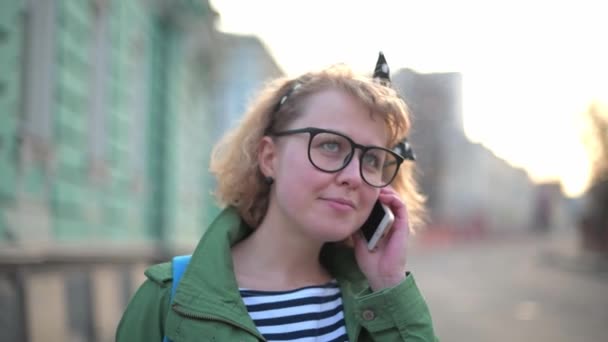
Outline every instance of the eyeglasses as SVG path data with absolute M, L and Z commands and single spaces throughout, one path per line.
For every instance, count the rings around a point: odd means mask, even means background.
M 362 179 L 368 184 L 374 187 L 384 187 L 390 184 L 395 177 L 401 164 L 405 158 L 398 154 L 388 149 L 375 146 L 364 146 L 356 143 L 350 138 L 340 133 L 323 129 L 309 127 L 307 128 L 288 130 L 269 134 L 277 137 L 303 133 L 309 133 L 308 154 L 309 160 L 314 167 L 321 171 L 329 173 L 334 173 L 344 169 L 350 162 L 355 154 L 356 149 L 361 149 L 359 168 Z

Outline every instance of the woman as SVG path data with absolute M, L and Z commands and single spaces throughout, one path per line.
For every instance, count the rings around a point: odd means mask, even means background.
M 173 341 L 436 341 L 429 312 L 406 266 L 406 246 L 410 225 L 421 223 L 422 201 L 412 177 L 413 170 L 404 139 L 410 127 L 406 106 L 388 83 L 388 68 L 381 54 L 373 79 L 356 76 L 346 67 L 335 67 L 289 79 L 278 80 L 263 91 L 239 125 L 216 146 L 210 168 L 218 179 L 217 198 L 226 208 L 210 226 L 197 247 L 170 304 L 172 276 L 170 263 L 153 266 L 146 271 L 148 279 L 135 294 L 121 320 L 117 333 L 118 341 L 161 341 L 164 336 Z M 371 252 L 359 230 L 378 200 L 392 210 L 395 219 L 389 232 Z

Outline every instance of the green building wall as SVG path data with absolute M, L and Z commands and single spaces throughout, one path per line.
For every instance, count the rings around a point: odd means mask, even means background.
M 175 1 L 172 9 L 155 7 L 143 1 L 108 0 L 104 9 L 95 9 L 95 1 L 66 0 L 54 2 L 55 29 L 54 36 L 51 118 L 52 126 L 47 155 L 49 161 L 36 155 L 33 162 L 25 162 L 19 141 L 24 138 L 22 129 L 24 93 L 28 92 L 28 85 L 22 86 L 22 71 L 27 68 L 23 45 L 27 27 L 24 1 L 4 1 L 0 6 L 0 186 L 0 241 L 11 242 L 8 233 L 10 224 L 5 215 L 23 197 L 43 203 L 52 227 L 50 235 L 53 244 L 87 241 L 146 242 L 165 241 L 168 245 L 193 243 L 198 240 L 206 224 L 217 211 L 210 196 L 211 179 L 207 173 L 209 153 L 211 145 L 209 130 L 213 127 L 205 96 L 208 83 L 206 64 L 188 54 L 184 45 L 188 28 L 171 20 L 185 16 L 195 17 L 194 21 L 205 20 L 206 8 L 195 1 Z M 95 66 L 92 56 L 97 10 L 108 16 L 108 60 L 103 119 L 105 123 L 103 157 L 94 160 L 90 153 L 92 77 Z M 20 236 L 18 244 L 28 243 L 28 235 Z M 22 211 L 14 215 L 28 215 Z
M 208 224 L 219 211 L 210 195 L 215 183 L 208 171 L 211 148 L 228 119 L 211 111 L 218 99 L 210 93 L 231 93 L 229 87 L 244 87 L 241 79 L 217 70 L 234 69 L 224 64 L 225 58 L 215 50 L 217 41 L 203 39 L 216 33 L 212 22 L 216 16 L 206 0 L 7 0 L 0 3 L 0 306 L 12 315 L 0 315 L 3 337 L 8 340 L 29 342 L 79 340 L 104 342 L 112 340 L 116 325 L 128 300 L 144 279 L 143 272 L 148 265 L 192 250 Z M 219 90 L 214 83 L 220 76 L 231 80 Z
M 0 208 L 5 206 L 14 199 L 16 170 L 15 166 L 17 142 L 15 133 L 17 129 L 19 117 L 21 93 L 20 62 L 22 58 L 22 33 L 19 26 L 20 22 L 19 17 L 22 7 L 20 2 L 5 1 L 0 4 Z M 8 233 L 5 214 L 0 210 L 0 240 L 6 239 Z

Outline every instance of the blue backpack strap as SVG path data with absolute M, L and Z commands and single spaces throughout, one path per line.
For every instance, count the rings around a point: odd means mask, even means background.
M 191 259 L 191 255 L 184 255 L 182 256 L 175 256 L 172 261 L 172 269 L 173 277 L 171 293 L 171 301 L 172 303 L 174 298 L 177 287 Z
M 181 279 L 191 259 L 191 255 L 185 255 L 181 256 L 177 256 L 172 259 L 172 272 L 173 276 L 170 300 L 172 304 L 175 294 L 176 290 Z M 171 342 L 166 336 L 163 338 L 163 342 Z

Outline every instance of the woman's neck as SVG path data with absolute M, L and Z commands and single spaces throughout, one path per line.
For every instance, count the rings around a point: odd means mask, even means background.
M 323 244 L 318 241 L 313 241 L 302 234 L 289 223 L 275 210 L 270 210 L 262 222 L 251 235 L 233 247 L 232 252 L 235 274 L 239 287 L 260 290 L 286 290 L 329 282 L 332 278 L 320 263 L 319 258 L 320 251 Z

